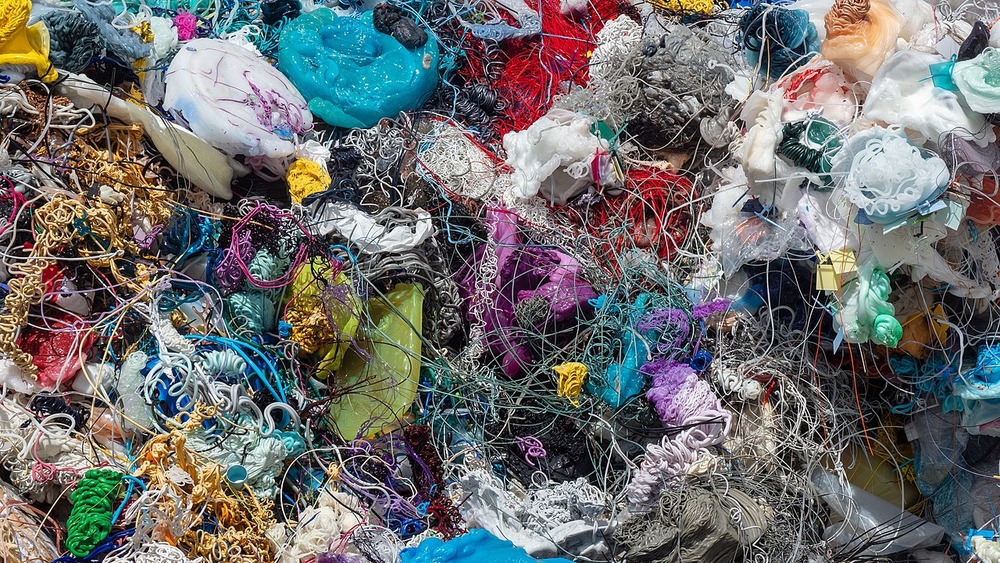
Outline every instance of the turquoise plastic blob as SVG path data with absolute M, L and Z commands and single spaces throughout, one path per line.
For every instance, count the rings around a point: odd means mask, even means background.
M 331 10 L 323 8 L 302 15 L 283 28 L 278 51 L 278 68 L 285 74 L 308 101 L 309 109 L 330 125 L 348 128 L 370 128 L 383 118 L 396 116 L 400 112 L 419 108 L 436 88 L 438 81 L 439 48 L 432 36 L 423 47 L 409 50 L 392 37 L 374 29 L 371 10 L 356 16 L 338 16 Z
M 445 542 L 435 537 L 427 538 L 415 547 L 405 549 L 400 552 L 401 563 L 568 563 L 572 563 L 565 558 L 536 559 L 532 557 L 523 549 L 506 540 L 502 540 L 482 529 L 473 529 L 468 533 Z
M 586 386 L 588 391 L 598 396 L 607 404 L 613 408 L 619 408 L 641 393 L 647 382 L 647 377 L 640 372 L 640 367 L 649 360 L 649 349 L 646 343 L 655 340 L 655 333 L 651 331 L 641 333 L 634 327 L 652 306 L 653 294 L 642 293 L 635 300 L 629 321 L 629 325 L 623 328 L 619 336 L 624 355 L 620 362 L 613 362 L 608 366 L 605 381 L 601 381 L 600 378 L 589 378 Z M 605 294 L 590 302 L 597 310 L 617 306 L 610 303 Z

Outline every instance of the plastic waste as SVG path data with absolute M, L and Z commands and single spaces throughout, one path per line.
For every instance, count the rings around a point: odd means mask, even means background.
M 507 164 L 514 168 L 513 180 L 513 193 L 519 198 L 529 198 L 538 195 L 556 205 L 563 205 L 595 183 L 603 184 L 613 184 L 618 180 L 606 170 L 602 172 L 598 160 L 599 155 L 608 151 L 608 143 L 591 132 L 593 120 L 562 109 L 554 109 L 522 132 L 511 132 L 504 136 L 503 144 L 507 154 Z
M 852 343 L 858 343 L 870 341 L 895 348 L 902 336 L 902 326 L 894 316 L 895 307 L 888 301 L 891 289 L 888 276 L 869 260 L 859 264 L 857 277 L 847 282 L 831 304 L 834 325 L 835 329 L 842 332 L 846 341 Z
M 21 69 L 26 66 L 32 69 L 42 82 L 54 82 L 58 77 L 58 73 L 49 60 L 49 39 L 48 30 L 44 23 L 38 22 L 29 26 L 28 22 L 32 11 L 32 3 L 28 0 L 6 0 L 0 7 L 0 74 L 5 75 L 5 79 L 0 82 L 9 82 L 12 76 L 22 78 Z M 13 81 L 18 83 L 19 79 Z
M 116 390 L 120 399 L 122 417 L 121 426 L 127 430 L 139 430 L 152 428 L 153 418 L 143 392 L 145 378 L 141 371 L 146 365 L 148 358 L 144 352 L 136 351 L 127 357 L 120 370 Z
M 416 396 L 421 362 L 421 334 L 424 292 L 420 285 L 401 283 L 383 297 L 375 297 L 367 301 L 368 312 L 373 324 L 362 328 L 358 346 L 349 348 L 337 375 L 338 385 L 350 391 L 331 405 L 330 416 L 340 435 L 347 439 L 372 436 L 400 421 Z
M 284 170 L 289 163 L 282 161 L 294 155 L 296 137 L 312 128 L 312 116 L 305 100 L 284 75 L 255 53 L 226 41 L 214 39 L 197 39 L 184 44 L 172 61 L 165 77 L 166 85 L 163 107 L 201 139 L 230 156 L 243 156 L 262 159 L 271 170 Z
M 556 558 L 537 560 L 527 554 L 524 549 L 516 547 L 512 542 L 499 539 L 483 529 L 475 529 L 463 535 L 446 542 L 438 538 L 427 538 L 415 547 L 406 549 L 400 552 L 401 563 L 470 563 L 477 561 L 496 563 L 532 563 L 539 561 L 546 563 L 569 563 L 568 559 Z
M 824 538 L 833 545 L 843 549 L 855 550 L 860 555 L 888 555 L 907 551 L 914 548 L 931 546 L 939 543 L 944 535 L 944 528 L 922 519 L 865 491 L 850 484 L 844 485 L 833 475 L 823 470 L 816 470 L 812 476 L 812 483 L 826 504 L 844 520 L 839 523 L 829 526 L 824 533 Z
M 859 80 L 870 80 L 888 56 L 894 52 L 896 40 L 900 33 L 902 26 L 899 16 L 891 4 L 886 0 L 873 0 L 859 3 L 840 0 L 833 3 L 831 9 L 824 18 L 826 34 L 821 51 L 824 57 L 838 65 Z
M 320 358 L 317 378 L 324 379 L 337 372 L 359 328 L 362 305 L 352 289 L 349 278 L 338 269 L 334 269 L 327 260 L 316 258 L 303 265 L 286 293 L 285 321 L 290 324 L 290 339 L 298 343 L 300 352 Z
M 373 13 L 369 11 L 355 17 L 343 17 L 326 8 L 320 8 L 297 17 L 283 28 L 279 44 L 278 67 L 309 101 L 309 109 L 329 124 L 340 127 L 373 127 L 381 118 L 394 117 L 400 112 L 418 108 L 438 85 L 438 43 L 432 38 L 420 47 L 408 49 L 393 37 L 377 31 L 373 25 Z
M 857 134 L 850 138 L 832 160 L 832 176 L 842 178 L 842 189 L 850 201 L 859 207 L 873 223 L 888 224 L 899 221 L 941 195 L 951 181 L 951 175 L 944 161 L 935 154 L 913 145 L 902 134 L 875 127 Z
M 138 122 L 163 156 L 182 176 L 212 195 L 224 199 L 232 198 L 231 184 L 234 174 L 226 156 L 193 133 L 156 115 L 143 106 L 132 104 L 112 95 L 104 88 L 83 75 L 71 75 L 59 85 L 61 92 L 82 107 L 101 107 L 112 117 L 128 122 Z
M 945 61 L 940 55 L 912 50 L 906 50 L 895 54 L 882 65 L 872 80 L 872 85 L 863 107 L 865 115 L 872 119 L 901 126 L 914 136 L 919 143 L 939 143 L 949 132 L 982 146 L 996 141 L 996 135 L 982 115 L 968 110 L 955 92 L 936 87 L 932 80 L 927 79 L 931 75 L 930 66 Z

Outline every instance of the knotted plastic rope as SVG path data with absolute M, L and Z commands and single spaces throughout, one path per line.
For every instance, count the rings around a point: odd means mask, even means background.
M 112 470 L 93 469 L 87 471 L 84 478 L 80 480 L 70 497 L 73 503 L 73 507 L 67 522 L 67 533 L 66 546 L 74 556 L 82 557 L 88 554 L 109 535 L 112 524 L 112 501 L 122 477 L 122 473 Z

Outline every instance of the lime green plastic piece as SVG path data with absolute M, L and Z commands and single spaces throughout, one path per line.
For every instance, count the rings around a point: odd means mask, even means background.
M 383 297 L 370 299 L 367 304 L 372 325 L 361 329 L 360 342 L 364 352 L 352 348 L 348 350 L 337 378 L 336 387 L 349 391 L 331 406 L 330 418 L 340 434 L 346 439 L 375 436 L 399 422 L 416 398 L 421 362 L 421 334 L 424 291 L 419 284 L 399 284 Z

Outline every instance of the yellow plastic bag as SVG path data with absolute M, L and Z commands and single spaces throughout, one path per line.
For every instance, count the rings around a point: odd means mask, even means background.
M 337 378 L 337 387 L 348 391 L 331 406 L 330 417 L 341 436 L 347 439 L 373 436 L 399 422 L 416 397 L 421 363 L 421 333 L 424 292 L 420 285 L 399 284 L 383 297 L 368 300 L 368 313 L 372 323 L 361 331 L 361 343 L 364 354 L 353 348 L 347 351 Z

